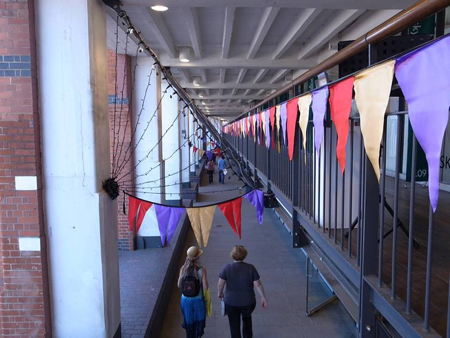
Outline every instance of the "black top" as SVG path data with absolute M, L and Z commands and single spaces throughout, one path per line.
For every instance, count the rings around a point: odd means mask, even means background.
M 256 303 L 253 282 L 259 280 L 260 277 L 256 269 L 253 265 L 242 262 L 235 262 L 233 263 L 227 264 L 219 275 L 220 278 L 226 281 L 225 299 L 224 300 L 226 304 L 233 306 L 247 306 Z

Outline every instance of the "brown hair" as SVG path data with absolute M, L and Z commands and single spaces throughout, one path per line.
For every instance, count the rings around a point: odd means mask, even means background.
M 230 254 L 232 259 L 233 259 L 237 261 L 242 261 L 246 258 L 247 254 L 247 251 L 245 247 L 241 245 L 235 245 L 232 250 Z

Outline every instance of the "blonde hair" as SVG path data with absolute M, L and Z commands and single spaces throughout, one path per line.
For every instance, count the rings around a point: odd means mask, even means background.
M 193 274 L 198 280 L 198 273 L 197 271 L 199 267 L 198 262 L 198 257 L 197 257 L 194 259 L 187 257 L 184 264 L 183 265 L 180 270 L 180 272 L 181 278 L 182 278 L 188 274 Z
M 245 247 L 241 245 L 235 245 L 232 250 L 230 254 L 232 259 L 233 259 L 237 261 L 242 261 L 246 258 L 247 254 L 247 251 Z

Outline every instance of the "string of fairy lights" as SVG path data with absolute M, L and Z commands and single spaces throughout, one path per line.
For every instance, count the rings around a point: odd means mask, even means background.
M 156 55 L 143 39 L 140 33 L 132 23 L 126 12 L 121 7 L 120 2 L 114 1 L 104 1 L 116 12 L 114 82 L 114 102 L 112 128 L 112 167 L 110 177 L 103 182 L 103 187 L 113 200 L 118 196 L 120 189 L 130 189 L 136 192 L 136 187 L 145 191 L 144 185 L 152 183 L 165 182 L 165 179 L 171 177 L 191 168 L 196 163 L 191 163 L 178 171 L 172 172 L 165 176 L 136 183 L 136 179 L 147 176 L 152 172 L 187 146 L 192 148 L 195 136 L 203 145 L 207 138 L 221 148 L 222 153 L 233 162 L 230 169 L 247 186 L 253 187 L 254 183 L 248 175 L 234 150 L 221 136 L 208 119 L 197 107 L 173 77 L 169 69 L 162 66 Z M 124 51 L 127 55 L 131 40 L 137 45 L 135 56 L 144 53 L 152 57 L 154 61 L 153 65 L 149 71 L 148 79 L 139 108 L 133 107 L 134 80 L 138 61 L 135 62 L 131 75 L 131 79 L 127 78 L 127 72 L 123 70 L 121 86 L 119 91 L 118 70 L 119 36 L 119 29 L 123 29 L 125 33 Z M 180 120 L 181 115 L 186 118 L 186 114 L 192 115 L 194 125 L 198 125 L 197 129 L 169 155 L 159 163 L 136 175 L 136 169 L 150 158 L 151 153 L 156 149 L 160 149 L 161 144 L 170 131 Z M 136 158 L 137 149 L 143 147 L 142 143 L 151 126 L 153 121 L 158 115 L 163 100 L 166 95 L 170 95 L 171 99 L 175 94 L 184 104 L 184 108 L 178 110 L 178 114 L 158 139 L 141 158 Z M 168 83 L 167 87 L 162 91 L 154 110 L 146 121 L 142 121 L 149 90 L 152 86 L 153 72 Z M 132 83 L 131 90 L 127 96 L 126 92 L 126 83 Z M 130 114 L 132 110 L 137 111 L 133 123 Z M 123 109 L 128 95 L 128 109 Z M 159 187 L 171 186 L 176 184 L 166 184 Z M 199 137 L 197 133 L 199 129 L 203 133 Z M 143 123 L 144 128 L 137 128 Z

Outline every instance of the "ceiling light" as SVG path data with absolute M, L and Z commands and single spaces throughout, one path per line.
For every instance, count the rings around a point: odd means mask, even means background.
M 202 98 L 204 97 L 203 94 L 199 94 L 199 97 Z
M 192 53 L 191 54 L 191 49 L 188 47 L 181 47 L 179 50 L 179 61 L 185 63 L 190 62 Z
M 167 11 L 168 9 L 168 7 L 163 5 L 153 5 L 155 6 L 151 6 L 151 9 L 155 11 L 162 12 Z
M 193 77 L 193 84 L 195 87 L 199 87 L 200 86 L 200 82 L 199 78 L 195 77 L 194 79 Z

